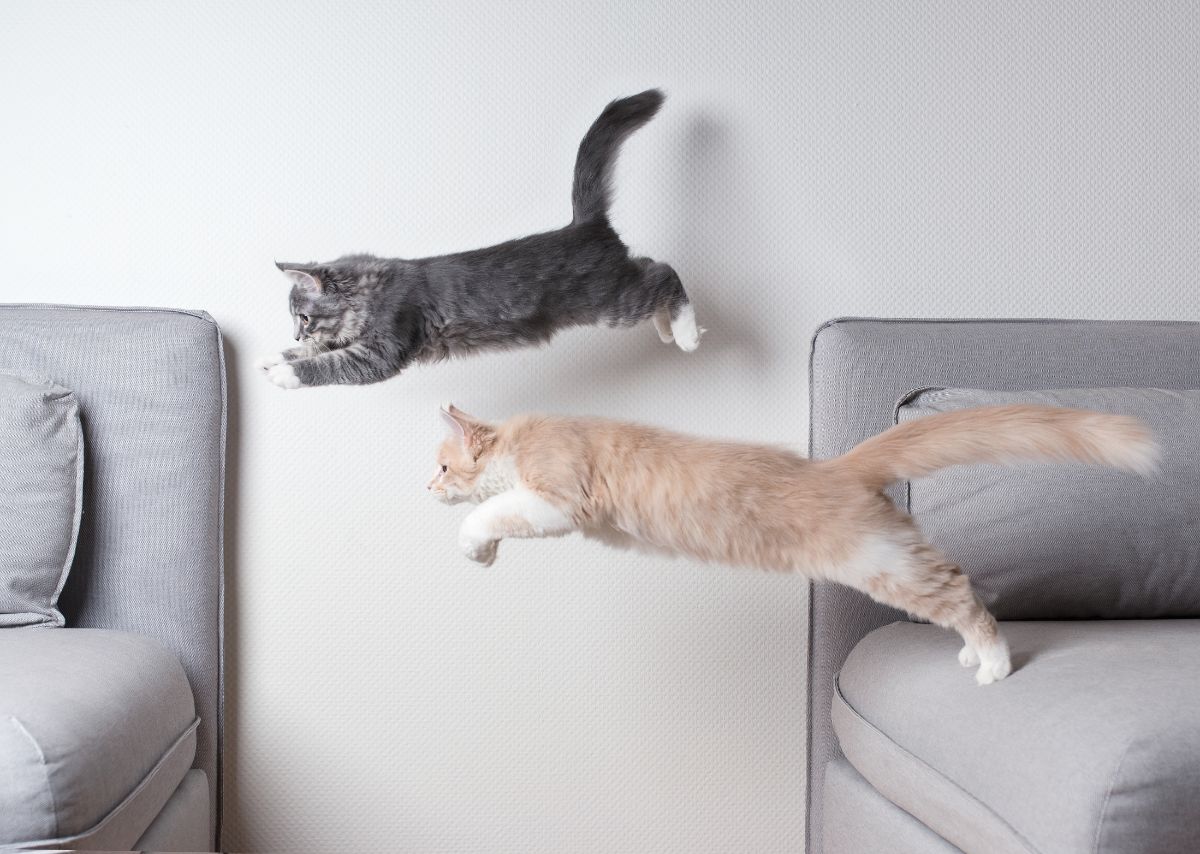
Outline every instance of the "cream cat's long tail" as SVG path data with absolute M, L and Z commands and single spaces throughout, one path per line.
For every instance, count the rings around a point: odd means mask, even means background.
M 1147 425 L 1135 418 L 1084 410 L 1034 405 L 1008 405 L 950 412 L 900 424 L 862 443 L 832 463 L 850 470 L 878 489 L 897 480 L 918 478 L 950 466 L 974 463 L 1016 464 L 1028 461 L 1076 461 L 1109 466 L 1146 475 L 1156 471 L 1161 453 Z

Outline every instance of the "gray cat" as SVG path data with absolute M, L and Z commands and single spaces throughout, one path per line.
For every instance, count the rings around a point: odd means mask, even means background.
M 700 334 L 692 306 L 674 269 L 645 257 L 633 257 L 609 223 L 607 213 L 614 160 L 624 139 L 654 116 L 664 100 L 661 91 L 651 90 L 609 104 L 584 136 L 577 155 L 572 196 L 573 220 L 563 228 L 468 252 L 413 260 L 350 255 L 325 264 L 276 264 L 291 279 L 290 308 L 298 346 L 258 363 L 272 383 L 284 388 L 334 384 L 368 384 L 395 376 L 411 363 L 433 361 L 480 350 L 534 345 L 546 342 L 560 329 L 585 324 L 630 325 L 652 317 L 660 338 L 690 352 L 698 346 Z

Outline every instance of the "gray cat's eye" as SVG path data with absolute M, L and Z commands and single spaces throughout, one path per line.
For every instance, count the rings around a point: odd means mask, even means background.
M 310 320 L 309 315 L 302 314 L 298 316 L 302 322 L 307 325 Z

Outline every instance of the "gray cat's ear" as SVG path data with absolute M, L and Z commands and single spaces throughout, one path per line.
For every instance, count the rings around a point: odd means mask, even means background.
M 323 286 L 320 280 L 310 272 L 300 268 L 300 265 L 291 265 L 276 261 L 277 266 L 293 284 L 304 290 L 320 294 L 323 290 Z

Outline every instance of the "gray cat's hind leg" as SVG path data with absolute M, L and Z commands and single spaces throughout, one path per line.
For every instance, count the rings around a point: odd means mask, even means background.
M 704 330 L 696 325 L 694 308 L 677 274 L 668 264 L 653 261 L 648 267 L 645 274 L 646 284 L 655 291 L 656 306 L 653 316 L 653 321 L 661 341 L 665 343 L 675 342 L 684 352 L 694 351 L 699 345 L 699 339 Z
M 671 324 L 671 331 L 674 341 L 680 349 L 686 352 L 692 352 L 698 348 L 700 341 L 700 337 L 705 330 L 697 326 L 694 309 L 690 301 L 683 304 L 672 317 Z
M 660 306 L 654 310 L 653 322 L 662 343 L 670 344 L 675 340 L 671 328 L 671 315 L 669 307 L 665 306 Z

